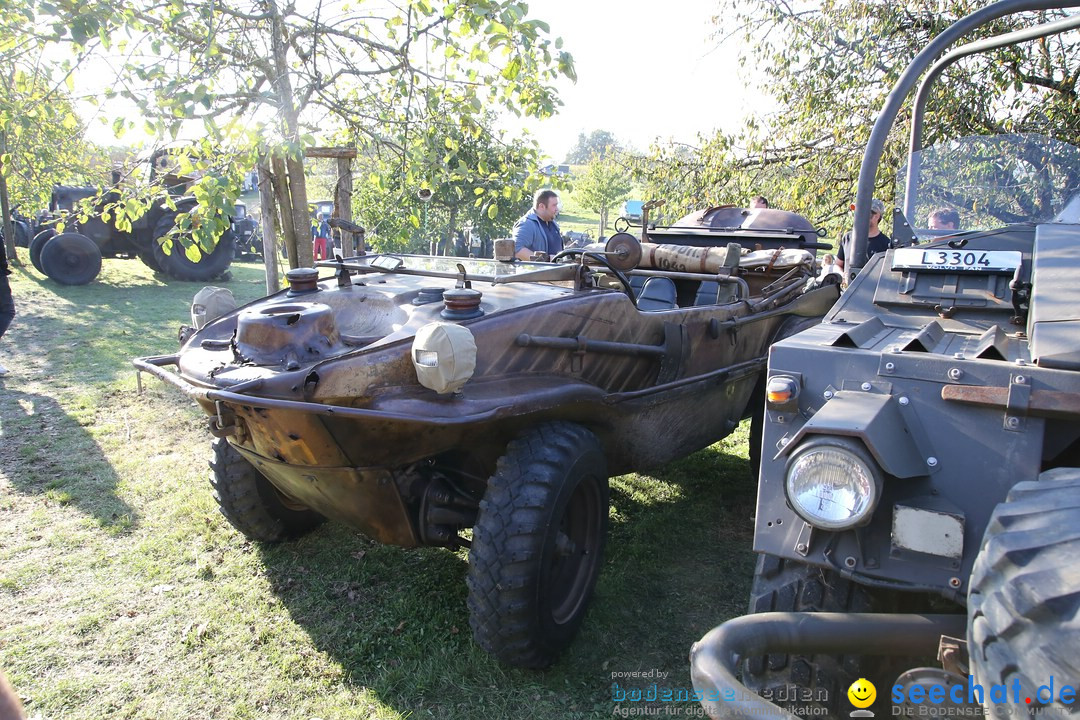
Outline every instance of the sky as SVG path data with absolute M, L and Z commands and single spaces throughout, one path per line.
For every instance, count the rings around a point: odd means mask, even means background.
M 764 103 L 744 82 L 746 74 L 737 65 L 739 47 L 735 38 L 720 45 L 712 18 L 720 9 L 720 0 L 672 0 L 647 4 L 622 0 L 531 0 L 529 16 L 548 22 L 553 36 L 564 38 L 564 49 L 573 54 L 578 80 L 576 84 L 563 77 L 557 84 L 564 105 L 556 116 L 543 121 L 506 118 L 506 128 L 514 133 L 524 128 L 539 140 L 543 153 L 553 162 L 562 162 L 582 131 L 609 130 L 620 142 L 645 151 L 654 140 L 672 140 L 694 144 L 697 134 L 738 127 L 746 109 L 757 111 Z M 117 111 L 137 115 L 135 107 L 118 98 L 97 109 L 81 105 L 91 139 L 106 145 L 116 143 L 109 126 Z M 129 142 L 146 139 L 138 129 L 122 138 Z M 104 125 L 97 121 L 102 117 L 111 122 Z
M 574 56 L 578 80 L 576 85 L 565 79 L 558 84 L 564 105 L 556 117 L 524 124 L 540 142 L 544 153 L 559 163 L 576 142 L 579 133 L 600 129 L 612 132 L 618 140 L 644 151 L 656 139 L 693 143 L 698 133 L 738 127 L 746 109 L 756 110 L 764 104 L 758 94 L 745 85 L 748 73 L 738 68 L 738 42 L 734 38 L 719 45 L 712 17 L 720 11 L 720 0 L 669 0 L 647 3 L 622 0 L 532 0 L 529 14 L 550 24 L 552 35 L 564 38 L 564 48 Z M 511 128 L 520 127 L 522 123 L 510 123 Z

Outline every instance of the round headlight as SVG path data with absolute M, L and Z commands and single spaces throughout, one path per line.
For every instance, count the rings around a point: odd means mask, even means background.
M 829 438 L 825 440 L 814 440 L 794 454 L 788 463 L 785 486 L 788 499 L 794 510 L 808 523 L 821 529 L 840 530 L 857 526 L 868 520 L 878 501 L 880 484 L 873 462 L 859 443 L 845 438 Z

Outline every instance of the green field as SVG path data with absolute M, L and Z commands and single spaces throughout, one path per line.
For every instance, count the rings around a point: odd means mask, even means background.
M 752 570 L 751 538 L 754 492 L 746 458 L 745 427 L 729 439 L 651 475 L 629 475 L 612 480 L 611 532 L 597 593 L 579 638 L 560 662 L 543 673 L 502 668 L 472 643 L 465 604 L 466 552 L 383 547 L 340 525 L 328 524 L 298 542 L 266 547 L 245 540 L 218 514 L 207 480 L 210 437 L 202 414 L 179 393 L 145 376 L 143 394 L 137 394 L 132 356 L 171 353 L 197 284 L 164 281 L 136 260 L 105 260 L 98 281 L 81 288 L 60 287 L 25 264 L 11 275 L 18 315 L 0 346 L 0 361 L 12 371 L 0 381 L 0 665 L 21 695 L 31 718 L 261 718 L 342 720 L 354 718 L 599 718 L 613 715 L 612 675 L 641 670 L 667 674 L 660 686 L 690 688 L 687 655 L 690 645 L 716 623 L 744 612 Z M 229 286 L 243 302 L 263 294 L 262 267 L 240 263 Z M 670 713 L 695 717 L 699 709 L 686 703 Z

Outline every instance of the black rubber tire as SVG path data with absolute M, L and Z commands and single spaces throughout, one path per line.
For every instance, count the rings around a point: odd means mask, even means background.
M 760 555 L 756 566 L 749 607 L 750 614 L 769 612 L 870 612 L 874 610 L 872 598 L 866 588 L 840 577 L 831 571 L 769 555 Z M 859 656 L 799 655 L 772 654 L 767 656 L 748 658 L 744 664 L 742 674 L 744 684 L 753 691 L 764 694 L 767 698 L 796 697 L 806 689 L 812 692 L 805 697 L 828 697 L 828 710 L 835 712 L 838 699 L 843 697 L 851 683 L 863 675 Z M 799 702 L 800 707 L 813 706 L 813 702 Z M 794 686 L 800 692 L 791 692 Z
M 476 643 L 503 663 L 520 667 L 541 668 L 550 665 L 574 638 L 581 624 L 601 568 L 609 514 L 609 493 L 606 458 L 597 436 L 582 426 L 565 422 L 548 422 L 529 430 L 510 443 L 487 487 L 474 530 L 467 578 L 470 621 Z
M 48 240 L 41 249 L 40 262 L 42 271 L 51 279 L 63 285 L 85 285 L 92 281 L 100 272 L 102 261 L 101 253 L 97 244 L 87 236 L 77 233 L 63 233 Z
M 222 437 L 212 443 L 213 457 L 210 463 L 210 481 L 220 512 L 240 532 L 249 539 L 264 542 L 277 542 L 304 535 L 325 522 L 325 517 L 310 509 L 300 507 L 285 499 L 268 480 Z
M 136 256 L 148 267 L 155 273 L 164 273 L 163 268 L 158 263 L 151 248 L 136 250 Z
M 1017 679 L 1021 689 L 1019 705 L 1011 707 L 1011 717 L 1052 706 L 1051 717 L 1075 712 L 1075 702 L 1063 705 L 1059 700 L 1062 685 L 1080 679 L 1080 569 L 1075 562 L 1080 553 L 1080 468 L 1060 468 L 1042 473 L 1039 480 L 1019 483 L 1011 489 L 1006 500 L 995 508 L 985 532 L 982 548 L 974 563 L 968 599 L 968 648 L 975 681 L 986 688 L 999 683 L 1010 688 Z M 1052 676 L 1055 683 L 1052 703 L 1045 693 L 1037 697 L 1038 687 L 1048 685 Z M 1005 711 L 1006 703 L 992 703 L 984 696 L 987 715 L 992 717 L 995 710 Z
M 760 473 L 765 413 L 766 378 L 764 372 L 756 384 L 747 407 L 751 422 L 748 435 L 748 455 L 752 480 L 757 483 Z
M 151 247 L 154 259 L 164 273 L 177 280 L 196 282 L 207 282 L 224 274 L 231 264 L 234 254 L 234 237 L 231 230 L 227 230 L 219 239 L 212 251 L 208 254 L 203 254 L 198 262 L 193 262 L 186 254 L 175 238 L 170 252 L 166 254 L 160 239 L 171 231 L 175 224 L 175 213 L 169 212 L 163 215 L 155 225 Z
M 41 253 L 44 246 L 48 241 L 56 235 L 55 229 L 48 228 L 39 232 L 31 241 L 29 247 L 30 258 L 33 265 L 39 272 L 44 273 L 40 260 Z

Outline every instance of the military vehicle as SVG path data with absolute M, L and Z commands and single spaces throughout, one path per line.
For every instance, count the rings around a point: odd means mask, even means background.
M 569 644 L 581 623 L 600 570 L 609 512 L 608 477 L 658 466 L 722 439 L 752 412 L 770 342 L 818 321 L 839 295 L 837 284 L 818 286 L 814 275 L 818 233 L 807 220 L 793 213 L 726 208 L 707 213 L 713 227 L 666 228 L 668 244 L 646 243 L 624 233 L 601 245 L 566 250 L 548 262 L 379 254 L 318 263 L 328 276 L 306 267 L 289 271 L 290 288 L 209 322 L 186 340 L 177 354 L 136 359 L 136 367 L 181 388 L 209 415 L 214 441 L 211 480 L 221 511 L 238 530 L 253 540 L 278 541 L 307 532 L 329 517 L 386 544 L 470 548 L 467 582 L 471 625 L 477 642 L 506 664 L 545 667 Z M 681 238 L 702 245 L 707 234 L 714 248 L 669 244 Z
M 1007 0 L 983 7 L 950 27 L 919 53 L 894 87 L 873 129 L 858 184 L 851 284 L 821 324 L 779 342 L 770 349 L 754 545 L 759 557 L 748 615 L 720 625 L 695 645 L 691 654 L 693 683 L 712 717 L 792 717 L 791 707 L 803 715 L 846 716 L 855 706 L 844 693 L 859 679 L 877 685 L 877 715 L 1028 715 L 1042 710 L 1072 712 L 1080 669 L 1080 573 L 1075 566 L 1080 543 L 1080 149 L 1044 136 L 968 137 L 922 147 L 925 102 L 936 78 L 959 58 L 1080 27 L 1077 16 L 949 49 L 963 34 L 1012 13 L 1062 5 Z M 913 141 L 895 215 L 893 248 L 866 259 L 867 222 L 875 177 L 889 129 L 921 76 L 911 111 Z M 941 206 L 959 210 L 962 229 L 918 229 Z
M 168 151 L 157 151 L 149 160 L 151 182 L 164 173 L 164 183 L 174 197 L 175 210 L 160 199 L 154 202 L 140 218 L 132 223 L 130 229 L 119 229 L 112 219 L 109 206 L 121 198 L 118 190 L 103 192 L 97 187 L 58 185 L 54 187 L 48 210 L 38 213 L 29 247 L 31 262 L 42 273 L 57 282 L 68 285 L 84 285 L 97 278 L 103 257 L 137 257 L 152 269 L 180 280 L 203 282 L 222 276 L 232 262 L 234 253 L 234 236 L 231 229 L 227 229 L 209 252 L 189 254 L 178 242 L 170 243 L 167 252 L 164 240 L 175 228 L 177 215 L 190 212 L 198 206 L 195 198 L 184 194 L 192 179 L 171 173 Z M 81 201 L 100 196 L 93 213 L 83 221 L 78 219 Z M 113 188 L 120 184 L 120 172 L 113 171 Z M 55 227 L 64 222 L 63 232 L 58 234 Z

